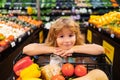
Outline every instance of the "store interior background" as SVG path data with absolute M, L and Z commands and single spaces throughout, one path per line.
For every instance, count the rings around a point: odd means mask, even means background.
M 2 80 L 10 80 L 13 64 L 13 62 L 15 58 L 22 50 L 25 45 L 35 42 L 40 43 L 44 42 L 45 39 L 49 30 L 49 29 L 51 22 L 55 20 L 60 17 L 71 17 L 77 21 L 80 25 L 80 28 L 82 33 L 85 37 L 86 44 L 87 43 L 94 43 L 102 45 L 105 49 L 106 51 L 106 55 L 108 56 L 112 63 L 112 76 L 113 80 L 119 80 L 120 78 L 119 73 L 120 75 L 120 67 L 119 63 L 120 59 L 120 53 L 119 55 L 120 49 L 120 23 L 120 1 L 118 0 L 0 0 L 0 21 L 2 20 L 8 22 L 9 20 L 12 21 L 16 20 L 16 23 L 26 26 L 30 26 L 31 29 L 18 37 L 7 45 L 3 46 L 0 45 L 0 76 Z M 40 24 L 32 26 L 21 22 L 17 22 L 15 17 L 17 17 L 18 16 L 23 16 L 32 17 L 32 19 L 35 19 L 43 22 L 44 23 Z M 7 18 L 4 16 L 8 16 Z

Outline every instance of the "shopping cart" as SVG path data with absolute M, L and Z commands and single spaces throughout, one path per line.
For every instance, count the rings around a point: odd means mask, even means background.
M 109 79 L 110 80 L 112 80 L 112 64 L 109 58 L 104 54 L 99 55 L 95 55 L 81 54 L 83 53 L 79 54 L 75 53 L 73 55 L 64 59 L 63 57 L 63 63 L 69 62 L 75 65 L 78 64 L 83 64 L 87 67 L 87 71 L 91 71 L 90 70 L 98 68 L 99 69 L 103 70 L 107 75 Z M 33 56 L 30 58 L 34 58 L 34 62 L 38 64 L 40 65 L 38 66 L 43 66 L 49 63 L 50 61 L 50 55 L 52 54 L 44 54 L 37 56 Z M 15 59 L 13 61 L 13 65 L 20 59 L 23 57 L 27 56 L 21 52 L 15 57 Z M 16 80 L 17 77 L 14 73 L 13 71 L 12 73 L 8 80 Z M 91 60 L 89 63 L 88 60 Z

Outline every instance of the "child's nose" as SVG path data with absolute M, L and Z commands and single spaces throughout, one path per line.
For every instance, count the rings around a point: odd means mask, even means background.
M 66 42 L 70 41 L 71 40 L 67 37 L 63 40 Z

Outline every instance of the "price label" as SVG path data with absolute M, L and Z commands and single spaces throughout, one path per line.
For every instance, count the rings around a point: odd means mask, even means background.
M 22 39 L 20 38 L 18 38 L 18 42 L 21 42 Z
M 65 15 L 64 11 L 63 13 L 62 11 L 62 15 Z
M 15 42 L 11 42 L 10 45 L 11 43 L 11 47 L 15 47 L 16 46 Z
M 89 29 L 87 32 L 87 39 L 91 44 L 92 40 L 92 33 Z
M 16 78 L 14 77 L 11 79 L 16 80 Z
M 29 36 L 31 34 L 29 30 L 27 33 Z
M 89 25 L 92 26 L 92 24 Z
M 59 9 L 59 6 L 56 6 L 56 9 Z
M 103 42 L 103 46 L 105 50 L 106 55 L 107 55 L 112 62 L 113 62 L 114 54 L 114 47 L 106 41 L 104 39 Z
M 110 38 L 114 38 L 115 35 L 113 34 L 109 35 L 112 37 Z
M 98 28 L 98 31 L 101 32 L 101 28 Z
M 22 10 L 22 7 L 19 7 L 20 10 Z

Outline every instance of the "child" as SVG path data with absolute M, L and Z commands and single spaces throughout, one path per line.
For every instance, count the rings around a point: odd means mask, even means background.
M 79 24 L 76 23 L 73 19 L 69 18 L 64 18 L 60 17 L 62 18 L 57 19 L 51 26 L 45 42 L 45 43 L 42 44 L 38 43 L 33 43 L 28 45 L 23 48 L 23 53 L 31 56 L 43 54 L 53 53 L 59 55 L 63 57 L 67 56 L 71 56 L 74 53 L 82 53 L 96 55 L 103 53 L 104 53 L 104 48 L 102 46 L 95 44 L 85 44 L 84 41 L 83 37 L 80 31 L 80 27 Z

